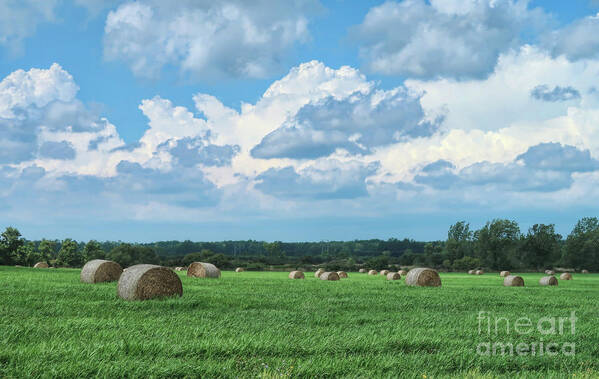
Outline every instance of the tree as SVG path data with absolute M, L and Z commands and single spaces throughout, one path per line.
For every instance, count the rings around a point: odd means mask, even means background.
M 562 263 L 570 267 L 596 270 L 599 265 L 599 261 L 597 257 L 599 254 L 598 246 L 599 238 L 599 220 L 595 217 L 585 217 L 578 221 L 576 225 L 566 240 Z
M 19 248 L 23 246 L 26 241 L 21 237 L 21 233 L 15 228 L 11 227 L 7 227 L 4 232 L 0 236 L 0 264 L 11 265 L 15 262 Z
M 515 256 L 517 250 L 520 237 L 520 230 L 518 225 L 515 221 L 502 219 L 497 219 L 486 223 L 486 225 L 475 233 L 475 237 L 477 248 L 477 252 L 483 265 L 495 270 L 512 268 L 514 263 L 509 260 Z
M 31 242 L 28 242 L 19 248 L 17 252 L 18 259 L 17 263 L 22 264 L 28 266 L 32 266 L 36 263 L 40 261 L 40 253 L 35 249 L 35 245 Z
M 464 221 L 460 221 L 450 226 L 446 243 L 446 249 L 448 254 L 448 258 L 452 261 L 459 259 L 467 255 L 472 255 L 472 241 L 473 233 L 470 229 L 470 225 Z
M 153 264 L 160 264 L 160 258 L 153 249 L 147 246 L 139 245 L 135 245 L 124 243 L 110 250 L 108 258 L 118 263 L 123 267 L 128 267 L 132 265 L 144 263 Z
M 542 224 L 536 224 L 529 228 L 527 235 L 524 238 L 522 248 L 523 253 L 522 260 L 523 266 L 538 269 L 551 267 L 559 258 L 561 236 L 555 232 L 555 228 L 553 224 L 548 225 Z
M 83 256 L 79 251 L 77 243 L 71 239 L 66 239 L 61 243 L 61 248 L 58 254 L 57 259 L 57 265 L 61 266 L 72 267 L 80 267 L 83 263 Z
M 104 259 L 105 257 L 105 253 L 100 244 L 100 243 L 94 240 L 90 240 L 85 246 L 83 250 L 83 254 L 85 258 L 86 262 L 87 261 L 95 259 Z
M 45 261 L 47 264 L 54 257 L 57 243 L 54 241 L 43 239 L 40 243 L 38 247 L 40 258 L 41 261 Z

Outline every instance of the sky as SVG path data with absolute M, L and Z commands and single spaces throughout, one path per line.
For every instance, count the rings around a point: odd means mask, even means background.
M 599 1 L 451 0 L 356 1 L 292 0 L 287 2 L 224 0 L 183 0 L 175 3 L 156 0 L 0 0 L 0 226 L 16 226 L 28 239 L 63 238 L 134 241 L 183 240 L 209 241 L 246 239 L 295 241 L 382 238 L 445 239 L 449 225 L 464 219 L 475 229 L 498 217 L 517 220 L 523 232 L 536 223 L 552 223 L 565 236 L 579 219 L 599 212 Z

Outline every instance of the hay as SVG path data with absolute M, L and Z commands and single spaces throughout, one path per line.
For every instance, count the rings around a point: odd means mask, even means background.
M 319 278 L 321 274 L 325 272 L 323 269 L 319 269 L 315 272 L 314 276 L 315 274 L 315 278 Z
M 244 268 L 240 267 L 239 267 L 235 269 L 235 272 L 240 273 L 240 272 L 244 272 L 245 270 Z
M 557 286 L 558 284 L 558 280 L 553 276 L 544 276 L 546 277 L 542 277 L 539 281 L 539 284 L 542 286 Z
M 501 271 L 500 273 L 500 277 L 506 277 L 510 275 L 510 272 L 508 271 Z
M 408 271 L 404 270 L 399 270 L 398 273 L 399 273 L 401 277 L 405 277 L 408 273 Z
M 320 275 L 320 279 L 322 280 L 333 281 L 340 280 L 340 278 L 337 272 L 324 272 Z
M 37 268 L 49 268 L 49 265 L 45 262 L 39 262 L 37 263 L 32 267 Z
M 560 275 L 560 279 L 563 280 L 570 280 L 572 279 L 572 275 L 569 273 L 563 273 Z
M 344 278 L 348 278 L 348 274 L 344 271 L 338 271 L 337 273 L 340 279 Z
M 590 272 L 588 270 L 584 269 L 580 272 L 584 274 L 588 274 Z
M 551 270 L 545 270 L 545 274 L 548 275 L 555 275 L 555 271 Z
M 387 280 L 397 280 L 401 279 L 401 275 L 399 273 L 395 272 L 391 272 L 386 275 Z
M 380 273 L 380 275 L 385 276 L 391 271 L 387 270 L 381 270 Z
M 378 272 L 375 270 L 370 270 L 368 273 L 368 275 L 378 275 Z
M 292 279 L 304 279 L 305 277 L 303 272 L 301 271 L 293 271 L 289 273 L 289 278 Z
M 505 277 L 503 285 L 506 286 L 524 286 L 524 281 L 522 277 L 514 275 L 510 275 L 506 277 Z
M 410 286 L 430 286 L 434 287 L 441 286 L 441 280 L 439 274 L 435 270 L 428 268 L 416 268 L 409 271 L 406 277 L 406 284 Z
M 363 268 L 361 269 L 359 269 L 359 273 L 366 273 L 369 271 Z
M 215 266 L 213 264 L 201 262 L 194 262 L 189 265 L 187 272 L 187 277 L 210 278 L 220 278 L 221 274 L 220 270 Z
M 470 270 L 469 269 L 468 274 L 473 275 L 475 274 L 475 270 Z
M 475 275 L 483 275 L 484 273 L 484 271 L 482 270 L 476 270 L 475 273 Z
M 188 270 L 184 267 L 175 267 L 175 271 L 185 271 Z
M 159 297 L 174 296 L 182 296 L 183 292 L 182 284 L 178 275 L 172 270 L 166 267 L 147 264 L 139 264 L 128 268 L 128 270 L 123 272 L 118 282 L 117 292 L 119 297 L 126 300 L 145 300 Z
M 96 259 L 87 262 L 83 267 L 80 274 L 80 281 L 86 283 L 91 283 L 110 282 L 119 280 L 120 277 L 123 272 L 122 268 L 117 262 L 106 260 Z

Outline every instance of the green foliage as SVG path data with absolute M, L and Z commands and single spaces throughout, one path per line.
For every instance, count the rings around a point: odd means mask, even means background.
M 122 244 L 112 249 L 107 256 L 108 259 L 117 262 L 123 267 L 128 267 L 134 265 L 143 263 L 150 264 L 160 264 L 160 257 L 149 246 L 137 245 L 126 243 L 122 243 Z
M 105 252 L 102 248 L 99 242 L 98 242 L 94 240 L 90 240 L 85 246 L 83 250 L 83 253 L 85 261 L 89 261 L 95 259 L 104 259 L 106 256 Z
M 522 253 L 522 266 L 532 268 L 540 269 L 553 267 L 553 263 L 557 261 L 560 257 L 560 243 L 563 237 L 556 233 L 553 223 L 549 225 L 541 224 L 534 224 L 528 231 L 527 235 L 523 238 Z
M 566 239 L 563 259 L 563 263 L 571 267 L 595 270 L 599 269 L 599 220 L 595 217 L 585 217 L 578 221 L 571 233 Z
M 16 228 L 12 227 L 7 227 L 4 232 L 0 234 L 0 264 L 7 265 L 11 265 L 16 263 L 18 259 L 18 252 L 20 248 L 24 245 L 25 241 L 21 236 L 21 234 Z
M 40 256 L 40 260 L 47 262 L 48 262 L 55 257 L 56 247 L 57 249 L 57 243 L 54 241 L 43 239 L 39 244 L 38 248 Z
M 481 266 L 480 258 L 476 258 L 468 256 L 461 257 L 463 258 L 458 259 L 453 262 L 453 269 L 455 270 L 462 271 L 466 270 L 475 269 Z
M 74 241 L 70 239 L 66 239 L 61 243 L 61 248 L 58 254 L 56 262 L 58 266 L 63 267 L 81 267 L 83 264 L 83 257 L 79 250 L 78 244 Z
M 502 219 L 496 219 L 490 222 L 487 222 L 485 226 L 476 232 L 475 236 L 477 252 L 484 266 L 496 270 L 510 269 L 515 266 L 513 260 L 516 256 L 520 238 L 520 230 L 518 225 L 515 221 Z

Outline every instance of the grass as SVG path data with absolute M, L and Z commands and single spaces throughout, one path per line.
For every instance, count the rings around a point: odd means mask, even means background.
M 406 286 L 404 280 L 391 282 L 380 276 L 349 273 L 350 278 L 335 282 L 320 281 L 308 272 L 305 280 L 289 280 L 286 273 L 254 272 L 224 272 L 220 280 L 188 278 L 179 272 L 184 290 L 183 297 L 129 303 L 116 297 L 116 283 L 84 284 L 79 282 L 79 270 L 0 267 L 0 377 L 254 377 L 271 378 L 294 377 L 393 377 L 412 378 L 459 377 L 599 377 L 599 274 L 575 275 L 573 281 L 560 281 L 558 287 L 542 287 L 537 284 L 541 274 L 524 274 L 525 288 L 505 288 L 496 272 L 475 276 L 463 274 L 442 274 L 443 288 L 415 288 Z M 544 316 L 567 317 L 576 310 L 576 331 L 572 336 L 567 322 L 564 334 L 544 335 L 535 330 L 529 334 L 508 333 L 502 322 L 497 334 L 479 330 L 478 313 L 482 310 L 491 312 L 491 317 L 506 317 L 512 324 L 521 316 L 529 317 L 535 324 Z M 575 343 L 575 355 L 478 355 L 475 350 L 480 342 L 536 343 L 542 340 L 546 343 Z

